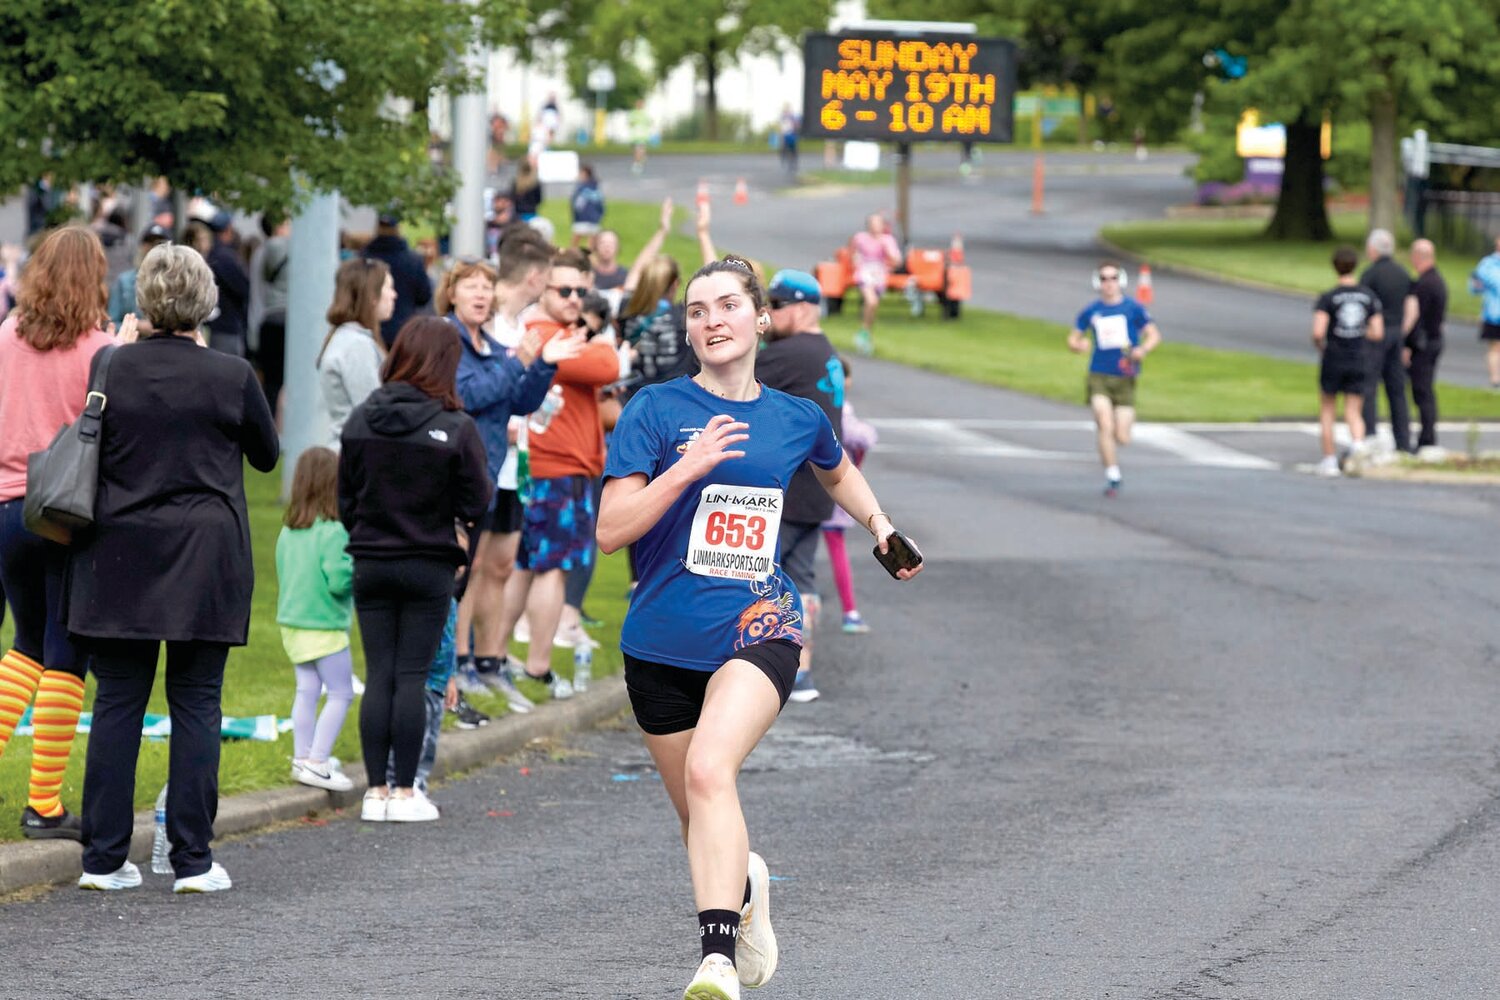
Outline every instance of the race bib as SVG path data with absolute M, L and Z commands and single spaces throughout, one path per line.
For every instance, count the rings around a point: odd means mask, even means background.
M 784 494 L 779 488 L 711 485 L 703 489 L 692 525 L 686 561 L 687 569 L 698 575 L 762 582 L 774 572 Z
M 1099 350 L 1127 349 L 1131 346 L 1127 317 L 1116 314 L 1093 317 L 1093 324 L 1097 346 Z

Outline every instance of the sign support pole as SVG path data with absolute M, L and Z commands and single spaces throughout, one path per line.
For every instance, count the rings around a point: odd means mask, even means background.
M 911 240 L 909 221 L 911 177 L 911 147 L 909 143 L 898 143 L 896 147 L 896 168 L 895 172 L 897 211 L 897 223 L 903 250 L 909 247 Z

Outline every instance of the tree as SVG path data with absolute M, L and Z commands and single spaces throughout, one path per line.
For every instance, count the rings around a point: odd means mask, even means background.
M 824 29 L 832 15 L 833 0 L 683 0 L 667 5 L 655 0 L 560 0 L 549 14 L 537 19 L 546 25 L 534 34 L 567 43 L 571 61 L 581 57 L 620 66 L 618 61 L 640 55 L 628 40 L 639 40 L 649 54 L 654 81 L 659 82 L 684 62 L 695 66 L 706 84 L 706 127 L 709 138 L 718 138 L 718 75 L 742 55 L 781 51 L 795 43 L 803 32 Z
M 70 0 L 8 0 L 0 9 L 0 129 L 14 143 L 0 163 L 0 190 L 13 189 L 49 173 L 59 185 L 85 181 L 136 183 L 149 176 L 165 175 L 177 188 L 208 193 L 247 211 L 296 203 L 296 173 L 312 188 L 338 189 L 357 202 L 380 205 L 399 198 L 414 214 L 439 215 L 450 184 L 435 173 L 426 154 L 426 117 L 408 110 L 424 107 L 430 91 L 468 84 L 460 54 L 478 39 L 493 43 L 516 38 L 518 9 L 504 0 L 359 0 L 358 9 L 317 0 Z

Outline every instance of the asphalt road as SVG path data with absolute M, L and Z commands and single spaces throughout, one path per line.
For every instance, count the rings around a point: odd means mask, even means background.
M 1193 158 L 1179 153 L 1151 154 L 1143 163 L 1126 153 L 1049 153 L 1043 215 L 1031 214 L 1031 153 L 991 149 L 968 179 L 958 175 L 956 154 L 918 149 L 912 162 L 918 174 L 911 200 L 913 244 L 946 247 L 955 232 L 963 233 L 968 261 L 975 272 L 974 304 L 1068 325 L 1092 296 L 1088 277 L 1103 253 L 1095 237 L 1101 227 L 1113 222 L 1164 217 L 1168 206 L 1192 203 L 1195 187 L 1185 174 Z M 631 176 L 623 161 L 600 160 L 607 195 L 630 200 L 655 200 L 669 194 L 690 207 L 698 180 L 707 180 L 715 201 L 714 232 L 718 246 L 804 269 L 832 255 L 872 211 L 894 212 L 894 190 L 887 186 L 791 188 L 773 156 L 661 156 L 652 158 L 642 178 Z M 1309 362 L 1316 359 L 1309 342 L 1312 296 L 1249 289 L 1160 270 L 1154 275 L 1155 301 L 1151 309 L 1167 339 Z M 1440 378 L 1460 385 L 1488 385 L 1482 350 L 1468 321 L 1449 323 L 1449 348 L 1440 362 Z M 1465 295 L 1462 282 L 1472 262 L 1440 262 L 1454 296 Z M 733 185 L 740 176 L 748 181 L 750 204 L 732 204 Z
M 854 543 L 862 608 L 875 629 L 867 636 L 820 635 L 820 702 L 789 706 L 740 782 L 754 844 L 770 861 L 783 964 L 764 998 L 920 997 L 1171 998 L 1445 997 L 1486 995 L 1500 979 L 1500 783 L 1495 713 L 1500 677 L 1493 581 L 1500 570 L 1494 489 L 1322 480 L 1290 471 L 1261 438 L 1182 430 L 1128 450 L 1123 495 L 1104 500 L 1085 433 L 1026 429 L 1079 421 L 1083 410 L 866 361 L 855 402 L 887 431 L 868 468 L 884 505 L 927 552 L 930 568 L 915 584 L 894 585 Z M 219 897 L 174 898 L 162 877 L 121 895 L 59 890 L 0 908 L 6 963 L 0 996 L 158 1000 L 220 998 L 678 997 L 697 961 L 691 896 L 673 814 L 628 724 L 568 740 L 438 789 L 442 822 L 405 828 L 338 819 L 219 845 L 237 888 Z

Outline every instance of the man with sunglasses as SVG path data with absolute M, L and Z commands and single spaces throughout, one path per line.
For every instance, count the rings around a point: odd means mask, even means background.
M 1140 303 L 1125 294 L 1126 276 L 1118 263 L 1106 260 L 1097 267 L 1093 283 L 1100 296 L 1079 313 L 1067 342 L 1073 353 L 1081 353 L 1093 346 L 1086 386 L 1086 400 L 1094 415 L 1099 456 L 1106 475 L 1105 496 L 1114 498 L 1122 485 L 1122 475 L 1117 460 L 1117 447 L 1129 444 L 1135 416 L 1135 393 L 1142 360 L 1161 342 L 1161 336 L 1150 315 Z
M 530 484 L 522 519 L 521 538 L 514 571 L 506 584 L 500 635 L 509 637 L 524 609 L 531 627 L 525 675 L 546 684 L 554 698 L 567 698 L 574 692 L 570 682 L 550 671 L 551 651 L 563 610 L 567 572 L 591 564 L 595 556 L 595 512 L 592 484 L 603 472 L 605 453 L 597 390 L 617 379 L 620 364 L 613 348 L 601 338 L 586 343 L 576 357 L 559 362 L 549 402 L 527 425 Z M 527 332 L 540 334 L 543 343 L 577 328 L 584 297 L 591 291 L 588 257 L 579 249 L 566 249 L 553 256 L 546 287 L 538 303 L 540 315 L 527 323 Z
M 813 401 L 825 412 L 837 436 L 842 437 L 842 410 L 844 399 L 843 365 L 821 328 L 820 288 L 815 277 L 803 271 L 784 269 L 774 274 L 767 288 L 771 319 L 767 342 L 756 358 L 756 377 L 766 386 Z M 833 501 L 806 464 L 793 477 L 786 490 L 779 544 L 780 564 L 800 593 L 805 621 L 799 666 L 790 700 L 808 703 L 820 696 L 811 674 L 813 637 L 822 603 L 816 589 L 814 562 L 821 536 L 821 524 L 832 515 Z

